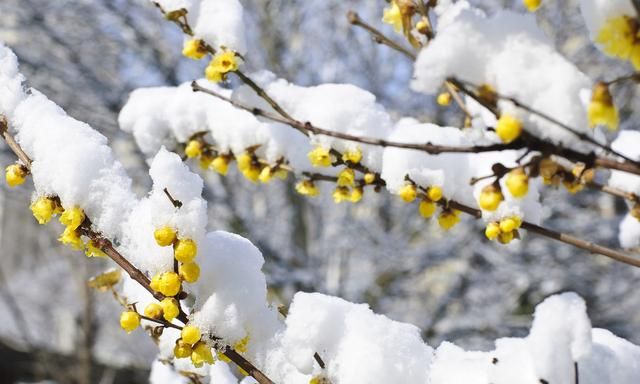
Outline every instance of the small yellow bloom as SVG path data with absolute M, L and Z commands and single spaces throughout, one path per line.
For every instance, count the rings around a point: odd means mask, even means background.
M 190 140 L 187 144 L 185 148 L 185 153 L 188 158 L 196 158 L 201 156 L 202 155 L 203 145 L 201 141 L 199 140 Z
M 250 168 L 253 162 L 253 158 L 252 157 L 249 153 L 245 152 L 243 153 L 237 157 L 237 164 L 238 168 L 241 172 Z
M 516 229 L 517 229 L 518 225 L 518 221 L 517 221 L 513 218 L 505 218 L 500 221 L 499 226 L 501 232 L 511 232 Z
M 35 217 L 39 224 L 45 224 L 49 222 L 53 216 L 56 210 L 56 202 L 52 199 L 44 196 L 40 197 L 32 203 L 30 207 L 34 217 Z
M 121 278 L 121 273 L 119 269 L 115 269 L 100 274 L 90 279 L 88 283 L 89 286 L 102 292 L 109 290 L 119 282 Z
M 400 8 L 395 0 L 392 0 L 390 7 L 384 9 L 382 21 L 387 24 L 392 25 L 395 31 L 399 33 L 403 31 L 403 17 Z
M 288 177 L 288 170 L 280 167 L 278 168 L 277 168 L 275 172 L 275 176 L 279 179 L 284 180 Z
M 69 209 L 65 209 L 65 210 L 60 217 L 60 222 L 64 225 L 74 230 L 78 228 L 82 223 L 85 219 L 85 215 L 83 210 L 76 206 Z
M 588 120 L 589 126 L 593 128 L 598 125 L 602 125 L 607 127 L 611 130 L 617 130 L 619 123 L 619 117 L 618 112 L 613 103 L 613 99 L 606 84 L 600 82 L 594 86 L 590 103 L 588 107 Z
M 402 200 L 407 203 L 411 203 L 412 202 L 416 199 L 417 195 L 417 188 L 415 185 L 411 184 L 407 184 L 400 189 L 398 193 Z
M 217 352 L 217 358 L 221 361 L 228 363 L 232 362 L 231 361 L 225 354 L 221 352 Z
M 491 105 L 496 105 L 497 101 L 497 93 L 495 89 L 491 85 L 487 84 L 481 84 L 477 89 L 477 94 L 478 98 Z
M 634 22 L 632 18 L 626 15 L 622 15 L 608 20 L 599 32 L 596 38 L 596 42 L 600 44 L 607 55 L 620 58 L 625 60 L 629 58 L 633 48 L 635 39 L 634 32 Z
M 337 181 L 337 185 L 339 186 L 350 187 L 354 185 L 355 181 L 355 172 L 350 168 L 345 168 L 338 174 Z
M 251 164 L 249 167 L 241 171 L 242 174 L 245 178 L 254 183 L 258 181 L 260 177 L 261 171 L 261 167 L 255 164 Z
M 567 190 L 570 194 L 575 194 L 580 191 L 584 188 L 584 185 L 577 180 L 572 180 L 570 181 L 565 179 L 564 181 L 563 179 L 563 185 Z
M 130 333 L 137 328 L 140 324 L 140 318 L 139 314 L 133 311 L 126 311 L 121 314 L 120 321 L 120 326 L 128 333 Z
M 221 81 L 225 79 L 227 73 L 235 71 L 238 69 L 238 61 L 235 52 L 231 51 L 223 51 L 215 55 L 205 70 L 205 75 L 208 80 L 216 83 Z
M 177 317 L 180 311 L 179 309 L 179 305 L 177 300 L 173 298 L 168 297 L 159 302 L 163 312 L 163 316 L 165 320 L 170 322 Z
M 448 230 L 454 227 L 460 220 L 459 215 L 460 211 L 447 209 L 440 214 L 438 218 L 438 223 L 443 230 Z
M 171 297 L 176 295 L 180 292 L 181 288 L 181 283 L 178 274 L 171 272 L 164 272 L 164 273 L 157 275 L 153 277 L 150 285 L 153 290 L 162 293 L 163 295 Z
M 197 253 L 197 246 L 195 242 L 191 239 L 179 239 L 174 246 L 174 253 L 176 260 L 182 263 L 188 263 L 193 261 Z M 168 296 L 173 296 L 172 294 Z
M 432 217 L 435 212 L 437 207 L 433 200 L 425 199 L 420 202 L 419 207 L 419 212 L 423 218 L 428 218 Z
M 356 164 L 357 164 L 361 161 L 362 157 L 362 153 L 360 149 L 357 149 L 353 151 L 348 151 L 343 154 L 341 159 L 345 162 L 350 162 Z
M 83 250 L 85 247 L 84 243 L 81 238 L 79 234 L 77 233 L 75 229 L 72 229 L 68 226 L 58 240 L 65 245 L 69 246 L 75 250 Z
M 640 38 L 633 47 L 631 51 L 629 59 L 634 68 L 637 72 L 640 72 Z
M 539 8 L 541 4 L 541 0 L 523 0 L 523 3 L 529 12 L 534 12 Z
M 228 172 L 228 169 L 230 161 L 229 157 L 224 155 L 220 155 L 215 158 L 212 162 L 210 167 L 215 171 L 220 174 L 224 176 L 226 176 Z
M 362 187 L 356 187 L 352 189 L 350 196 L 350 202 L 355 203 L 360 202 L 363 196 L 363 191 Z
M 157 303 L 150 303 L 145 307 L 144 312 L 144 316 L 154 319 L 159 320 L 163 315 L 163 309 L 161 305 Z
M 87 257 L 107 257 L 107 255 L 100 248 L 96 246 L 95 241 L 91 240 L 86 244 L 85 253 Z
M 521 135 L 522 131 L 522 123 L 517 119 L 512 116 L 507 114 L 502 114 L 498 120 L 495 129 L 495 131 L 499 138 L 505 143 L 509 143 L 515 140 Z
M 501 232 L 498 237 L 498 241 L 503 244 L 507 244 L 511 242 L 514 239 L 515 231 L 510 231 L 512 232 Z
M 234 344 L 233 348 L 236 352 L 241 353 L 246 353 L 248 349 L 248 344 L 250 339 L 249 334 L 242 339 L 235 344 Z
M 196 39 L 189 39 L 184 42 L 182 54 L 186 57 L 191 59 L 198 60 L 203 58 L 207 53 L 206 49 L 202 40 Z
M 181 340 L 178 340 L 174 348 L 174 356 L 179 359 L 183 358 L 187 358 L 191 357 L 192 353 L 192 348 L 190 344 L 186 343 Z
M 158 245 L 162 247 L 169 246 L 173 244 L 177 237 L 176 231 L 172 228 L 168 226 L 164 226 L 159 228 L 154 231 L 154 237 Z
M 427 197 L 434 202 L 437 202 L 441 200 L 443 196 L 443 192 L 441 187 L 437 186 L 432 186 L 428 188 L 427 193 Z
M 552 179 L 556 174 L 559 170 L 559 165 L 551 159 L 547 157 L 542 159 L 539 164 L 539 172 L 541 176 L 545 179 Z
M 15 187 L 20 185 L 24 183 L 26 178 L 27 174 L 25 170 L 22 165 L 16 164 L 11 164 L 6 169 L 5 177 L 7 184 L 11 187 Z
M 511 171 L 510 171 L 505 180 L 505 184 L 511 195 L 516 198 L 521 198 L 527 195 L 529 187 L 528 183 L 529 179 L 523 168 L 517 168 Z
M 494 222 L 492 222 L 488 224 L 485 230 L 485 235 L 489 240 L 493 240 L 497 238 L 500 234 L 501 232 L 499 224 Z
M 200 268 L 198 264 L 194 262 L 190 262 L 188 263 L 184 263 L 179 266 L 179 274 L 181 278 L 185 281 L 189 283 L 194 283 L 199 279 L 200 273 Z
M 272 168 L 268 166 L 265 166 L 261 171 L 258 178 L 260 182 L 264 183 L 268 183 L 272 178 L 274 174 L 274 172 Z
M 446 106 L 450 105 L 452 98 L 452 97 L 451 93 L 447 92 L 441 92 L 437 97 L 437 104 L 441 106 Z
M 188 345 L 193 345 L 199 341 L 200 341 L 201 336 L 201 332 L 198 327 L 191 325 L 187 325 L 182 329 L 181 334 L 181 338 L 183 342 L 190 344 Z
M 191 361 L 195 367 L 201 367 L 204 363 L 209 364 L 214 364 L 214 359 L 210 347 L 205 343 L 200 342 L 196 344 L 193 348 L 191 356 Z
M 483 188 L 480 195 L 478 202 L 481 209 L 488 211 L 495 211 L 503 200 L 504 199 L 502 193 L 498 187 L 493 184 L 490 184 Z
M 319 195 L 319 190 L 318 188 L 313 181 L 309 180 L 304 180 L 296 184 L 296 191 L 301 194 L 307 196 L 314 197 Z
M 344 187 L 338 186 L 334 191 L 332 195 L 333 198 L 335 203 L 341 203 L 341 202 L 350 200 L 350 192 L 348 188 Z
M 376 175 L 373 173 L 369 172 L 364 175 L 364 181 L 366 185 L 372 184 L 376 179 Z
M 321 147 L 316 147 L 315 149 L 308 153 L 308 158 L 311 163 L 314 167 L 327 167 L 331 166 L 331 157 L 329 149 Z

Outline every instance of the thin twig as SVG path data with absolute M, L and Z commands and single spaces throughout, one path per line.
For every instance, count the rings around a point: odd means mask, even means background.
M 352 25 L 357 26 L 364 29 L 369 32 L 377 43 L 385 45 L 399 52 L 405 56 L 413 61 L 417 60 L 416 59 L 416 54 L 408 49 L 397 43 L 389 38 L 372 26 L 361 19 L 357 13 L 351 10 L 347 14 L 347 18 Z
M 173 197 L 168 190 L 169 189 L 165 187 L 163 190 L 166 196 L 167 196 L 171 203 L 175 208 L 181 208 L 183 204 L 182 202 L 173 198 Z

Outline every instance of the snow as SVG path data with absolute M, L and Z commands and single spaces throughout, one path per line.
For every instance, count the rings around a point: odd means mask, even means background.
M 156 359 L 151 366 L 151 371 L 149 379 L 150 384 L 187 384 L 191 381 L 186 377 L 181 375 L 169 366 L 166 364 Z
M 210 45 L 217 49 L 222 48 L 233 50 L 241 54 L 246 54 L 246 49 L 245 28 L 243 17 L 243 10 L 242 6 L 238 0 L 201 0 L 197 12 L 197 17 L 193 24 L 194 36 L 205 41 Z

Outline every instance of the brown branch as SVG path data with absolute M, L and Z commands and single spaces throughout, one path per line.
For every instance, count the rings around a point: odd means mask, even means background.
M 350 23 L 355 26 L 362 28 L 370 33 L 376 43 L 385 45 L 397 51 L 413 61 L 417 60 L 416 59 L 416 54 L 408 49 L 397 43 L 386 36 L 375 28 L 369 24 L 363 21 L 355 11 L 351 10 L 347 12 L 347 18 Z
M 160 301 L 167 297 L 153 290 L 150 285 L 150 281 L 147 276 L 132 264 L 121 254 L 114 248 L 112 242 L 86 227 L 82 226 L 77 229 L 80 234 L 89 237 L 94 243 L 99 248 L 111 259 L 123 269 L 133 280 L 137 282 L 153 295 L 153 297 Z M 231 360 L 247 372 L 261 384 L 273 384 L 273 382 L 257 368 L 242 356 L 235 351 L 231 347 L 227 346 L 224 353 Z M 0 116 L 0 132 L 12 151 L 23 161 L 25 161 L 25 165 L 30 171 L 31 161 L 18 144 L 17 144 L 8 130 L 7 121 L 4 116 Z M 176 318 L 184 324 L 188 323 L 188 317 L 180 307 L 180 313 Z
M 168 190 L 169 189 L 165 187 L 163 190 L 163 191 L 167 197 L 170 201 L 172 205 L 176 208 L 181 208 L 183 204 L 182 202 L 173 198 L 173 197 Z
M 260 97 L 266 101 L 274 110 L 284 118 L 292 120 L 294 119 L 274 100 L 268 95 L 266 91 L 257 84 L 249 77 L 239 70 L 233 72 L 247 85 Z

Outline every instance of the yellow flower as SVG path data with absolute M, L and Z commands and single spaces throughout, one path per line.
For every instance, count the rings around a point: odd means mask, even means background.
M 437 202 L 441 200 L 443 196 L 443 192 L 441 187 L 437 186 L 432 186 L 428 188 L 427 193 L 427 197 L 434 202 Z
M 541 4 L 541 0 L 523 0 L 523 3 L 529 12 L 534 12 L 539 8 Z
M 595 40 L 602 46 L 604 52 L 611 56 L 623 59 L 628 59 L 633 49 L 635 37 L 634 38 L 633 18 L 623 15 L 608 20 L 600 30 Z
M 503 244 L 507 244 L 511 242 L 514 239 L 515 231 L 510 231 L 512 232 L 501 232 L 498 237 L 498 241 Z
M 201 342 L 196 344 L 193 348 L 191 356 L 191 361 L 195 367 L 202 367 L 203 363 L 212 364 L 214 363 L 214 359 L 212 354 L 211 349 L 207 344 Z
M 542 159 L 539 164 L 539 172 L 543 179 L 551 179 L 555 176 L 559 169 L 559 165 L 551 159 L 547 157 Z
M 114 286 L 119 282 L 121 277 L 121 273 L 119 269 L 115 269 L 100 274 L 90 279 L 88 283 L 89 286 L 102 292 L 104 292 L 108 290 Z
M 355 181 L 355 173 L 352 169 L 348 168 L 344 168 L 338 175 L 337 180 L 337 185 L 340 186 L 350 187 L 354 185 Z
M 566 179 L 562 181 L 564 186 L 570 194 L 575 194 L 580 191 L 584 188 L 584 185 L 582 184 L 577 180 L 566 180 Z
M 308 158 L 311 163 L 315 167 L 327 167 L 331 166 L 331 159 L 330 152 L 328 149 L 321 147 L 316 147 L 315 149 L 308 153 Z
M 309 180 L 305 180 L 296 184 L 296 191 L 301 194 L 304 195 L 312 197 L 319 195 L 319 190 L 313 181 Z
M 5 177 L 7 184 L 11 187 L 15 187 L 24 183 L 27 173 L 22 165 L 16 164 L 11 164 L 6 169 Z
M 447 92 L 441 92 L 437 97 L 437 104 L 441 106 L 446 106 L 450 105 L 452 98 L 452 97 L 451 93 Z
M 487 84 L 481 84 L 477 89 L 477 94 L 478 98 L 491 105 L 496 105 L 497 101 L 497 93 L 495 89 L 491 85 Z
M 280 168 L 280 167 L 276 169 L 275 174 L 276 177 L 282 180 L 285 180 L 288 176 L 288 170 L 283 168 Z
M 387 24 L 392 25 L 395 31 L 399 33 L 403 31 L 403 17 L 400 8 L 395 0 L 392 0 L 390 7 L 384 9 L 382 21 Z
M 126 311 L 121 314 L 120 321 L 120 326 L 128 333 L 130 333 L 137 328 L 140 324 L 140 317 L 137 312 L 131 311 Z
M 161 305 L 157 303 L 150 303 L 145 307 L 144 312 L 144 316 L 154 319 L 159 320 L 163 315 L 163 309 Z
M 203 145 L 201 141 L 197 140 L 190 140 L 187 144 L 185 148 L 185 153 L 188 158 L 196 158 L 202 155 Z
M 252 164 L 253 160 L 252 156 L 249 153 L 245 152 L 243 153 L 237 157 L 237 164 L 238 168 L 241 172 L 250 168 Z
M 589 126 L 592 127 L 599 125 L 607 126 L 611 130 L 617 130 L 619 123 L 618 111 L 613 104 L 613 99 L 606 84 L 600 82 L 594 86 L 590 103 L 588 107 L 588 118 Z
M 172 228 L 168 226 L 164 226 L 159 228 L 154 231 L 154 237 L 158 245 L 162 247 L 168 246 L 173 244 L 177 236 L 176 231 Z
M 174 356 L 179 359 L 183 358 L 187 358 L 191 357 L 192 353 L 192 348 L 189 344 L 182 341 L 183 340 L 178 340 L 174 348 Z
M 207 79 L 213 82 L 219 82 L 225 79 L 227 73 L 235 71 L 238 69 L 238 61 L 235 52 L 231 51 L 223 51 L 215 55 L 205 70 L 205 75 Z
M 235 344 L 234 344 L 233 348 L 236 352 L 241 353 L 246 353 L 248 349 L 248 345 L 250 337 L 247 335 L 242 339 Z
M 519 120 L 508 114 L 502 114 L 498 120 L 495 129 L 495 131 L 499 138 L 505 143 L 509 143 L 515 140 L 521 135 L 522 131 L 522 124 Z
M 163 316 L 165 320 L 170 322 L 179 315 L 179 305 L 177 300 L 173 298 L 168 297 L 159 302 L 163 312 Z
M 198 39 L 189 39 L 184 42 L 182 54 L 186 57 L 191 59 L 198 60 L 204 57 L 207 52 L 205 47 L 202 41 Z
M 436 210 L 436 205 L 433 201 L 428 199 L 425 199 L 420 202 L 419 207 L 419 212 L 423 218 L 428 218 L 432 217 Z
M 181 331 L 181 337 L 182 341 L 190 345 L 193 345 L 199 341 L 201 337 L 201 333 L 198 327 L 191 325 L 185 325 Z
M 231 361 L 225 354 L 221 352 L 217 352 L 217 356 L 219 360 L 228 363 L 232 362 Z
M 499 224 L 494 222 L 492 222 L 488 224 L 485 230 L 485 235 L 489 240 L 493 240 L 497 238 L 500 234 L 501 233 Z
M 360 162 L 362 158 L 362 153 L 360 149 L 357 149 L 353 151 L 348 151 L 343 154 L 341 159 L 345 162 L 350 162 L 356 164 Z
M 499 224 L 499 228 L 501 232 L 511 232 L 519 227 L 519 221 L 513 218 L 506 218 L 501 220 Z
M 639 40 L 633 47 L 631 51 L 629 59 L 631 63 L 636 71 L 640 72 L 640 38 Z
M 179 276 L 174 272 L 164 272 L 164 273 L 157 275 L 152 278 L 151 284 L 151 288 L 155 291 L 159 292 L 166 296 L 175 296 L 180 292 L 181 288 L 181 284 Z
M 258 181 L 260 177 L 261 172 L 261 168 L 259 166 L 255 164 L 251 164 L 248 168 L 241 170 L 242 175 L 247 179 L 254 183 Z
M 350 202 L 355 203 L 360 202 L 363 196 L 363 191 L 362 187 L 356 187 L 351 191 L 350 198 Z
M 402 200 L 407 203 L 414 201 L 417 196 L 417 189 L 415 185 L 411 184 L 407 184 L 400 189 L 398 193 Z
M 364 181 L 366 185 L 372 184 L 376 179 L 376 175 L 373 173 L 369 172 L 364 175 Z
M 65 245 L 69 245 L 72 249 L 79 250 L 83 250 L 85 247 L 84 243 L 79 235 L 76 230 L 69 227 L 68 226 L 58 240 Z
M 493 184 L 490 184 L 483 188 L 480 194 L 479 201 L 478 200 L 479 205 L 483 210 L 490 211 L 495 211 L 503 200 L 504 199 L 502 193 L 498 187 Z
M 185 263 L 179 266 L 179 274 L 181 278 L 185 281 L 189 283 L 193 283 L 197 281 L 200 275 L 200 268 L 198 264 L 194 262 L 188 262 L 190 263 Z
M 261 171 L 258 178 L 260 182 L 264 183 L 268 183 L 272 178 L 274 174 L 273 170 L 270 166 L 265 166 Z
M 57 203 L 52 199 L 48 197 L 38 197 L 38 199 L 32 203 L 30 207 L 34 217 L 35 217 L 39 224 L 45 224 L 49 222 L 53 216 L 55 212 Z
M 459 215 L 460 211 L 447 209 L 440 214 L 438 218 L 438 223 L 443 230 L 448 230 L 454 227 L 460 220 Z
M 60 222 L 64 225 L 74 230 L 78 228 L 82 223 L 85 219 L 85 215 L 82 209 L 76 206 L 69 209 L 65 209 L 65 210 L 60 217 Z
M 215 157 L 212 162 L 210 167 L 218 173 L 224 176 L 228 174 L 228 168 L 230 160 L 228 156 L 222 155 Z
M 511 171 L 510 171 L 506 178 L 505 183 L 511 195 L 516 198 L 521 198 L 525 196 L 528 192 L 529 185 L 528 184 L 528 177 L 523 168 L 517 168 Z
M 188 263 L 192 261 L 195 257 L 197 253 L 197 246 L 195 242 L 191 239 L 179 239 L 174 246 L 174 254 L 177 261 L 184 263 Z M 173 296 L 172 294 L 168 296 Z
M 98 247 L 96 245 L 93 240 L 90 240 L 86 245 L 85 253 L 87 257 L 107 257 L 107 255 Z
M 340 203 L 344 201 L 350 200 L 350 192 L 348 188 L 344 187 L 338 186 L 334 191 L 332 195 L 335 203 Z

